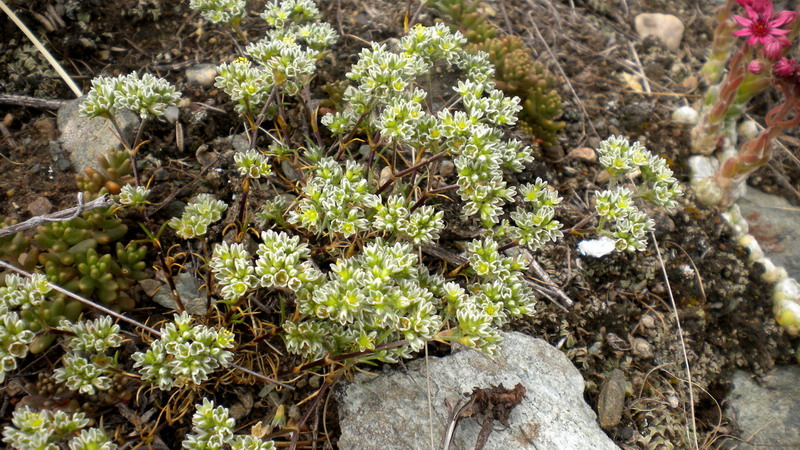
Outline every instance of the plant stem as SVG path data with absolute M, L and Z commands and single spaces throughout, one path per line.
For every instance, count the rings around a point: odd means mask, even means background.
M 380 187 L 376 193 L 376 194 L 380 194 L 390 187 L 396 180 L 410 174 L 415 172 L 420 169 L 432 163 L 441 159 L 445 156 L 445 152 L 441 152 L 404 170 L 396 174 L 393 174 L 391 178 Z

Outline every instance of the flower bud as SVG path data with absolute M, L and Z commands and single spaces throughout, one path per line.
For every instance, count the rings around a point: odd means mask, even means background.
M 764 70 L 764 66 L 765 66 L 763 62 L 759 60 L 754 60 L 749 63 L 747 67 L 748 71 L 756 75 L 760 75 Z
M 773 75 L 780 79 L 790 79 L 794 75 L 795 71 L 795 61 L 784 57 L 777 61 L 773 67 Z

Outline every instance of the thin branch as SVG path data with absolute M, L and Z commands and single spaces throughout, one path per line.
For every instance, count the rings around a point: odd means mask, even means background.
M 33 217 L 23 222 L 0 229 L 0 237 L 2 237 L 52 222 L 58 222 L 71 220 L 77 217 L 84 212 L 92 210 L 117 205 L 109 196 L 104 195 L 87 203 L 83 204 L 83 193 L 78 193 L 78 206 L 53 213 L 40 216 Z
M 54 99 L 45 99 L 27 96 L 8 94 L 0 94 L 0 104 L 8 104 L 12 105 L 48 109 L 59 109 L 69 102 L 68 100 Z

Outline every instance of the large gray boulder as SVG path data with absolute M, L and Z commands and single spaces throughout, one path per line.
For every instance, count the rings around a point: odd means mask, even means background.
M 62 150 L 66 152 L 76 172 L 81 173 L 87 168 L 95 168 L 99 166 L 98 158 L 113 150 L 123 148 L 116 135 L 110 121 L 100 117 L 90 118 L 79 117 L 79 106 L 87 98 L 84 96 L 69 102 L 59 109 L 57 117 L 57 123 L 60 134 L 58 141 Z M 131 140 L 139 121 L 138 117 L 127 110 L 122 110 L 116 114 L 116 119 L 126 139 Z
M 497 450 L 520 449 L 593 449 L 600 450 L 617 448 L 598 426 L 595 413 L 583 400 L 584 381 L 578 371 L 564 354 L 544 341 L 519 333 L 505 333 L 500 355 L 490 358 L 474 350 L 463 350 L 446 357 L 414 360 L 402 370 L 393 370 L 376 377 L 363 374 L 337 391 L 341 432 L 339 449 L 399 449 L 406 450 L 440 448 L 452 407 L 476 388 L 489 388 L 502 385 L 510 390 L 520 383 L 526 390 L 525 398 L 511 410 L 508 428 L 496 422 L 484 448 Z M 471 449 L 475 447 L 481 425 L 475 418 L 464 418 L 459 422 L 450 449 Z M 433 420 L 429 419 L 429 401 Z
M 780 367 L 769 375 L 755 379 L 748 373 L 743 371 L 735 371 L 733 379 L 733 388 L 727 399 L 727 415 L 733 419 L 739 428 L 739 436 L 743 441 L 730 441 L 726 443 L 727 448 L 748 449 L 779 449 L 800 448 L 800 384 L 800 367 L 796 366 Z

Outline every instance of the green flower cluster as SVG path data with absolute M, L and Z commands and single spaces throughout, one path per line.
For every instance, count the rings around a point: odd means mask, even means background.
M 192 418 L 193 430 L 182 443 L 182 448 L 186 449 L 209 450 L 220 450 L 228 445 L 234 450 L 275 450 L 274 441 L 265 441 L 251 435 L 234 435 L 235 419 L 230 417 L 229 411 L 223 406 L 215 406 L 214 402 L 204 398 L 202 404 L 196 405 L 196 411 Z
M 121 204 L 126 206 L 137 207 L 147 204 L 147 198 L 151 191 L 143 186 L 135 186 L 130 184 L 126 184 L 121 188 L 118 199 Z
M 110 389 L 112 380 L 113 370 L 116 366 L 116 361 L 105 354 L 107 350 L 120 346 L 123 340 L 119 325 L 113 324 L 110 315 L 91 321 L 82 321 L 74 323 L 63 320 L 59 329 L 74 335 L 68 341 L 67 345 L 69 352 L 64 356 L 63 367 L 55 369 L 54 376 L 57 382 L 64 383 L 69 389 L 83 394 L 92 395 L 97 391 Z
M 180 93 L 165 80 L 157 78 L 150 74 L 145 74 L 140 78 L 136 72 L 116 77 L 108 77 L 100 76 L 92 80 L 92 87 L 86 99 L 80 106 L 80 114 L 85 117 L 103 117 L 111 120 L 119 109 L 127 109 L 145 119 L 155 116 L 163 116 L 168 106 L 174 106 L 180 97 Z
M 210 373 L 220 367 L 226 367 L 234 355 L 228 350 L 234 346 L 234 335 L 226 329 L 215 330 L 202 325 L 192 325 L 192 318 L 187 312 L 175 316 L 174 322 L 168 323 L 161 331 L 161 337 L 152 343 L 146 352 L 133 353 L 134 367 L 138 368 L 144 382 L 153 382 L 160 390 L 168 390 L 175 386 L 184 386 L 190 384 L 199 385 L 208 379 Z
M 381 198 L 373 193 L 373 186 L 366 180 L 364 167 L 349 159 L 344 169 L 333 158 L 324 158 L 315 166 L 313 179 L 303 188 L 304 197 L 299 201 L 298 208 L 290 212 L 289 221 L 313 232 L 320 233 L 338 233 L 346 237 L 369 228 L 369 222 L 366 217 L 367 209 L 378 207 Z
M 189 6 L 193 9 L 201 12 L 204 19 L 214 23 L 231 23 L 241 18 L 245 12 L 246 0 L 191 0 Z
M 35 335 L 22 319 L 16 310 L 24 312 L 45 302 L 45 296 L 51 289 L 44 275 L 35 274 L 30 278 L 26 279 L 14 274 L 8 274 L 5 278 L 5 287 L 0 287 L 0 382 L 5 379 L 5 374 L 17 368 L 17 360 L 25 357 L 29 350 L 29 345 L 33 340 Z
M 234 156 L 234 161 L 239 171 L 242 176 L 248 176 L 254 179 L 257 179 L 263 176 L 268 176 L 272 174 L 272 170 L 268 157 L 255 149 L 250 149 L 243 152 L 237 152 Z
M 653 155 L 643 146 L 638 142 L 631 145 L 628 139 L 622 136 L 613 136 L 602 142 L 597 150 L 600 163 L 614 179 L 634 174 L 637 169 L 641 174 L 643 183 L 637 188 L 636 196 L 668 210 L 674 209 L 677 205 L 676 199 L 681 196 L 683 192 L 677 181 L 673 176 L 673 172 L 663 158 Z
M 212 271 L 221 287 L 221 294 L 223 298 L 228 301 L 236 301 L 250 289 L 254 286 L 257 280 L 254 275 L 254 270 L 249 260 L 249 255 L 245 250 L 243 244 L 228 244 L 224 242 L 215 246 L 210 264 Z
M 176 217 L 171 219 L 167 224 L 177 231 L 176 232 L 182 239 L 189 239 L 203 236 L 208 230 L 209 225 L 220 220 L 223 212 L 227 209 L 227 205 L 223 201 L 214 199 L 213 195 L 207 194 L 200 194 L 191 201 L 186 207 L 180 219 Z
M 381 360 L 393 362 L 411 356 L 411 352 L 420 350 L 426 341 L 434 337 L 442 327 L 442 319 L 437 313 L 438 299 L 436 293 L 444 282 L 440 276 L 431 275 L 419 260 L 409 243 L 388 244 L 379 239 L 366 245 L 361 254 L 347 259 L 340 259 L 332 266 L 327 281 L 311 291 L 309 296 L 297 298 L 298 310 L 308 318 L 298 322 L 288 321 L 283 324 L 288 351 L 308 357 L 320 357 L 326 352 L 337 354 L 374 349 L 380 345 L 404 339 L 408 344 L 392 349 L 378 350 L 374 356 Z
M 432 206 L 423 206 L 412 212 L 409 212 L 409 207 L 405 199 L 399 195 L 390 196 L 385 205 L 381 203 L 376 208 L 374 219 L 371 225 L 375 228 L 410 241 L 415 245 L 430 244 L 439 239 L 439 233 L 444 226 L 442 211 L 436 211 Z
M 527 262 L 520 257 L 507 257 L 500 254 L 498 244 L 493 240 L 488 238 L 474 241 L 468 244 L 470 269 L 479 277 L 479 283 L 472 284 L 465 289 L 455 283 L 446 283 L 443 289 L 446 308 L 446 317 L 457 322 L 454 332 L 455 339 L 464 345 L 480 349 L 490 354 L 495 352 L 501 339 L 499 333 L 500 327 L 511 319 L 533 314 L 535 299 L 534 293 L 523 278 L 522 272 L 527 268 Z
M 216 246 L 210 264 L 218 282 L 222 286 L 221 295 L 226 300 L 237 300 L 249 290 L 260 287 L 286 290 L 303 295 L 309 287 L 317 284 L 323 274 L 308 261 L 310 254 L 307 245 L 300 243 L 298 236 L 290 236 L 286 233 L 269 230 L 261 234 L 263 242 L 258 245 L 255 267 L 251 264 L 249 255 L 242 244 L 231 244 L 221 243 Z
M 613 190 L 605 190 L 596 195 L 596 210 L 600 218 L 598 229 L 599 233 L 614 240 L 616 249 L 620 251 L 641 251 L 646 248 L 647 240 L 646 233 L 656 230 L 654 220 L 648 218 L 646 214 L 640 211 L 633 201 L 633 193 L 625 187 L 618 187 Z M 609 230 L 605 226 L 609 222 L 613 224 L 613 228 Z
M 291 96 L 297 95 L 300 89 L 308 83 L 315 70 L 315 64 L 327 47 L 336 42 L 338 36 L 328 23 L 315 23 L 319 18 L 319 11 L 312 0 L 277 0 L 267 4 L 262 16 L 273 29 L 268 32 L 265 38 L 246 47 L 245 52 L 256 65 L 252 65 L 247 59 L 240 58 L 230 64 L 224 63 L 217 68 L 216 87 L 223 89 L 237 105 L 236 110 L 243 114 L 254 116 L 260 111 L 273 89 L 278 89 Z M 305 49 L 299 42 L 305 42 Z
M 636 206 L 635 199 L 639 198 L 672 211 L 677 205 L 677 198 L 682 195 L 683 191 L 663 158 L 653 155 L 638 142 L 631 144 L 627 138 L 622 136 L 613 136 L 601 143 L 597 150 L 600 163 L 611 176 L 610 183 L 611 188 L 596 194 L 595 210 L 600 218 L 597 229 L 600 234 L 613 241 L 616 251 L 641 251 L 646 248 L 648 232 L 655 231 L 655 222 Z M 635 191 L 616 184 L 627 176 L 632 182 L 637 175 L 641 175 L 642 183 L 630 185 Z M 609 230 L 608 224 L 612 225 Z
M 15 410 L 12 416 L 11 425 L 6 426 L 3 432 L 3 441 L 15 449 L 35 449 L 54 450 L 61 448 L 56 443 L 68 439 L 69 450 L 82 450 L 86 449 L 109 450 L 117 449 L 117 445 L 112 442 L 101 429 L 94 428 L 84 429 L 89 422 L 84 413 L 67 413 L 61 410 L 53 411 L 45 410 L 38 412 L 26 405 Z
M 487 227 L 498 223 L 503 206 L 514 199 L 515 190 L 504 181 L 504 170 L 521 171 L 526 163 L 532 161 L 531 149 L 515 140 L 505 141 L 501 130 L 496 127 L 514 124 L 521 108 L 517 98 L 506 98 L 490 81 L 493 71 L 485 53 L 470 54 L 462 48 L 466 40 L 460 33 L 454 33 L 440 23 L 433 27 L 417 26 L 401 39 L 402 53 L 394 53 L 384 45 L 373 44 L 361 52 L 359 59 L 346 76 L 358 86 L 348 86 L 343 95 L 344 110 L 323 117 L 322 121 L 334 135 L 343 135 L 352 130 L 361 118 L 361 127 L 378 133 L 387 143 L 429 148 L 434 152 L 444 151 L 455 156 L 460 196 L 466 202 L 465 212 L 470 215 L 478 215 Z M 422 105 L 428 94 L 415 86 L 415 79 L 429 72 L 438 60 L 457 67 L 468 76 L 455 87 L 465 111 L 442 110 L 435 114 L 424 111 Z
M 556 190 L 549 188 L 547 182 L 537 178 L 533 184 L 529 183 L 520 187 L 521 200 L 530 206 L 531 210 L 524 209 L 519 207 L 509 215 L 516 225 L 512 226 L 504 222 L 502 227 L 508 230 L 510 236 L 517 241 L 519 245 L 528 247 L 532 250 L 537 250 L 549 241 L 555 241 L 563 236 L 560 222 L 554 219 L 555 211 L 554 206 L 560 203 L 562 199 Z

